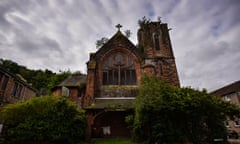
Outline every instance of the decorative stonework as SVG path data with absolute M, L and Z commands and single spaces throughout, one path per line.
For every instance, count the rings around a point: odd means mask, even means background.
M 136 97 L 138 88 L 137 86 L 102 86 L 101 89 L 99 97 Z
M 96 61 L 92 60 L 90 61 L 89 61 L 88 65 L 88 69 L 95 69 L 96 67 Z

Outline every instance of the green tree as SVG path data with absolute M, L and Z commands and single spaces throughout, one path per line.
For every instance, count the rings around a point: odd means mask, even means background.
M 204 144 L 213 143 L 213 139 L 220 138 L 226 139 L 226 128 L 223 122 L 225 121 L 227 116 L 233 117 L 234 116 L 239 116 L 240 111 L 237 106 L 222 100 L 218 97 L 212 96 L 205 91 L 206 90 L 201 91 L 188 88 L 179 88 L 171 86 L 161 81 L 155 77 L 143 77 L 142 80 L 141 86 L 139 90 L 139 93 L 136 99 L 134 120 L 133 123 L 133 129 L 135 136 L 138 140 L 147 142 L 148 143 L 184 143 L 188 142 L 196 144 Z M 129 120 L 132 117 L 128 117 L 128 122 Z
M 52 143 L 75 143 L 80 141 L 84 138 L 85 132 L 85 126 L 86 124 L 85 119 L 84 112 L 77 109 L 75 104 L 69 100 L 63 97 L 45 96 L 43 97 L 36 97 L 29 100 L 25 102 L 21 102 L 14 104 L 10 104 L 3 108 L 1 113 L 1 117 L 4 122 L 4 137 L 9 141 L 13 143 Z
M 132 33 L 130 30 L 125 30 L 127 31 L 124 31 L 126 37 L 129 38 L 131 37 Z
M 96 41 L 96 47 L 97 49 L 101 47 L 108 42 L 109 39 L 105 37 L 100 38 L 102 39 Z

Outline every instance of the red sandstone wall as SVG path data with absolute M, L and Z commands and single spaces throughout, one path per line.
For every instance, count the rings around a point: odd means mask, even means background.
M 12 76 L 5 73 L 9 78 L 9 79 L 6 86 L 5 90 L 0 93 L 4 95 L 2 96 L 5 101 L 7 101 L 7 103 L 15 103 L 19 101 L 23 101 L 28 99 L 36 95 L 36 92 L 31 89 L 25 85 L 21 82 L 17 80 L 13 77 Z M 22 89 L 20 94 L 18 98 L 18 96 L 13 96 L 13 91 L 15 82 L 19 83 L 18 84 L 22 85 Z M 0 89 L 2 86 L 4 77 L 3 79 L 2 77 L 2 80 L 0 84 Z

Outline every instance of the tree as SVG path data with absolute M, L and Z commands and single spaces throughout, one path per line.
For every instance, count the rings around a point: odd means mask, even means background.
M 129 30 L 125 30 L 127 31 L 124 31 L 126 37 L 129 38 L 131 37 L 132 32 Z
M 50 93 L 52 88 L 61 82 L 65 79 L 71 74 L 70 70 L 64 71 L 60 71 L 59 73 L 55 73 L 50 70 L 46 69 L 44 71 L 42 70 L 31 70 L 24 66 L 17 64 L 17 63 L 10 60 L 6 60 L 0 59 L 1 62 L 0 65 L 7 70 L 16 75 L 19 75 L 26 79 L 27 83 L 31 84 L 33 87 L 39 90 L 43 89 L 47 89 L 48 91 L 48 93 Z
M 223 122 L 225 121 L 227 116 L 233 117 L 234 116 L 239 116 L 240 111 L 237 106 L 222 100 L 218 97 L 212 96 L 205 91 L 206 90 L 201 91 L 188 88 L 179 88 L 171 86 L 161 81 L 155 77 L 143 77 L 142 80 L 141 86 L 139 90 L 139 93 L 136 99 L 134 120 L 133 123 L 133 130 L 136 138 L 141 141 L 146 141 L 149 143 L 186 143 L 188 142 L 196 144 L 204 144 L 213 143 L 213 139 L 220 138 L 226 139 L 226 128 Z
M 96 47 L 97 49 L 101 47 L 108 42 L 109 39 L 105 37 L 100 38 L 102 39 L 96 41 Z
M 85 119 L 84 112 L 77 109 L 75 104 L 69 100 L 63 97 L 46 96 L 42 97 L 36 97 L 29 100 L 25 102 L 21 102 L 14 104 L 10 104 L 3 108 L 1 113 L 1 117 L 4 122 L 4 137 L 9 141 L 15 143 L 73 143 L 80 140 L 84 138 L 86 124 Z
M 148 25 L 151 21 L 152 20 L 148 19 L 144 16 L 145 17 L 141 17 L 143 18 L 138 20 L 138 24 L 140 28 L 143 28 Z

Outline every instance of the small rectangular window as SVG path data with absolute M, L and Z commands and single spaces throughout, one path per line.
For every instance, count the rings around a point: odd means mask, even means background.
M 17 97 L 19 98 L 21 95 L 22 90 L 23 86 L 21 85 L 19 85 L 18 89 L 18 93 Z
M 153 36 L 155 48 L 156 50 L 160 50 L 159 34 L 158 36 L 158 34 L 154 34 Z
M 18 86 L 18 82 L 17 84 L 15 81 L 14 86 L 12 93 L 12 96 L 15 97 L 16 97 L 17 90 Z
M 62 96 L 70 97 L 69 96 L 70 90 L 66 87 L 63 86 L 62 89 Z
M 8 76 L 4 76 L 2 85 L 1 90 L 4 91 L 5 91 L 9 78 Z

